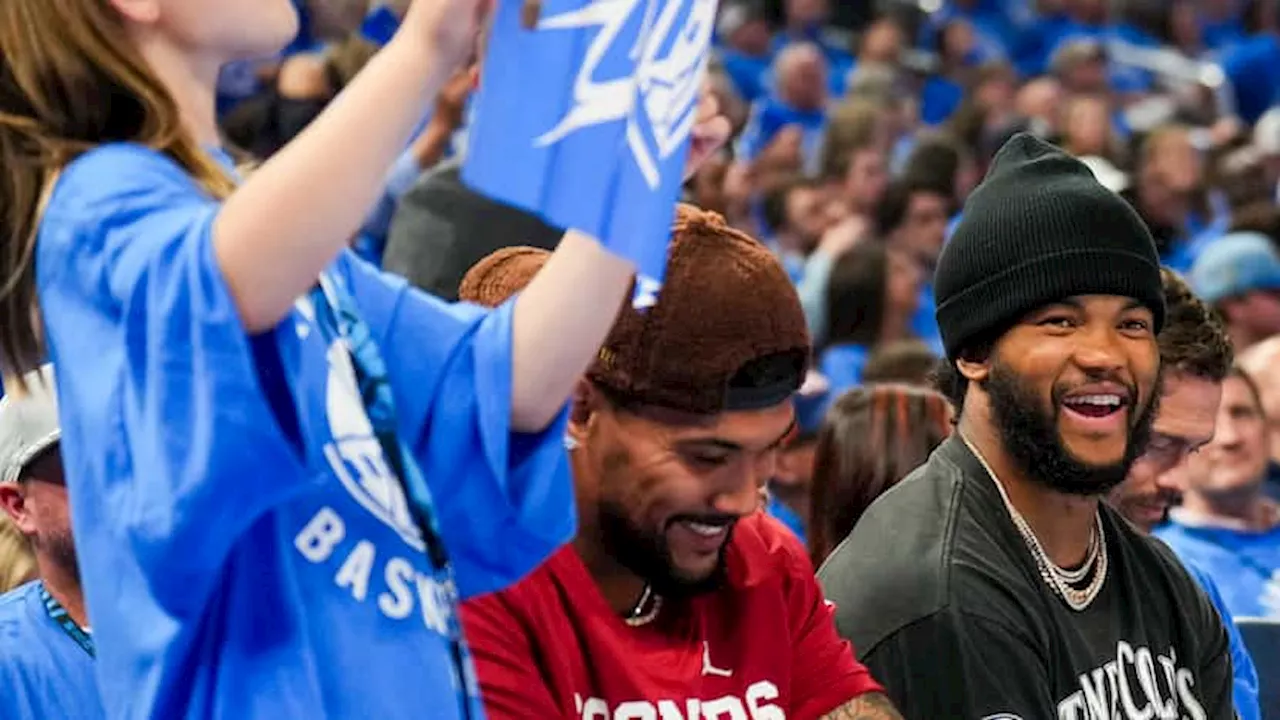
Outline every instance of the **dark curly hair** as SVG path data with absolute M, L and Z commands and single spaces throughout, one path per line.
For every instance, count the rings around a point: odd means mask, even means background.
M 1222 321 L 1212 309 L 1194 294 L 1186 282 L 1176 272 L 1162 267 L 1161 275 L 1166 308 L 1166 320 L 1158 337 L 1159 351 L 1164 369 L 1186 373 L 1195 377 L 1220 382 L 1230 374 L 1234 361 L 1234 351 Z

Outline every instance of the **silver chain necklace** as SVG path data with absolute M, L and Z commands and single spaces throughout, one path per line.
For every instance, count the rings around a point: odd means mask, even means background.
M 623 620 L 629 627 L 639 627 L 647 624 L 656 618 L 662 608 L 662 597 L 652 592 L 651 586 L 646 584 L 639 599 L 629 615 Z M 646 605 L 651 605 L 650 610 L 645 612 Z
M 1097 596 L 1105 583 L 1108 569 L 1108 556 L 1100 512 L 1095 512 L 1095 525 L 1086 554 L 1085 562 L 1076 570 L 1065 570 L 1051 560 L 1026 520 L 1011 502 L 1006 491 L 983 456 L 968 439 L 961 436 L 966 445 L 979 461 L 996 487 L 1014 523 L 1025 543 L 1031 551 L 1043 581 L 1073 610 L 1079 612 L 1087 608 Z M 1092 573 L 1092 579 L 1082 588 L 1075 587 Z

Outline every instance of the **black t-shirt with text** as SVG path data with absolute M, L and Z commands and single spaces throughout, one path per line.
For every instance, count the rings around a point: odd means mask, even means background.
M 818 572 L 827 597 L 836 607 L 837 625 L 907 720 L 1190 720 L 1235 718 L 1231 693 L 1232 673 L 1226 632 L 1213 606 L 1166 546 L 1137 532 L 1104 503 L 1102 513 L 1109 566 L 1104 588 L 1084 611 L 1074 612 L 1043 582 L 1029 548 L 1017 530 L 992 479 L 963 441 L 953 436 L 923 466 L 876 502 Z

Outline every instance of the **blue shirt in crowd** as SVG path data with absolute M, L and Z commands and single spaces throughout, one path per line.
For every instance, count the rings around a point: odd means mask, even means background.
M 1259 682 L 1255 666 L 1232 615 L 1215 582 L 1211 576 L 1193 564 L 1183 562 L 1191 576 L 1199 583 L 1219 613 L 1228 634 L 1233 670 L 1233 699 L 1240 720 L 1261 720 L 1261 713 L 1259 703 Z
M 383 720 L 460 717 L 448 640 L 454 596 L 448 585 L 437 583 L 403 490 L 371 428 L 346 341 L 319 332 L 315 307 L 305 298 L 270 332 L 248 336 L 215 257 L 211 229 L 218 208 L 171 159 L 136 145 L 116 144 L 90 151 L 65 168 L 52 196 L 37 241 L 37 277 L 63 418 L 62 449 L 87 600 L 98 646 L 98 676 L 108 717 L 143 719 L 378 717 Z M 563 447 L 564 417 L 536 437 L 511 433 L 512 304 L 491 311 L 439 301 L 343 252 L 325 273 L 347 288 L 383 356 L 395 401 L 397 431 L 426 477 L 461 599 L 495 590 L 517 580 L 573 535 L 576 515 Z M 471 696 L 471 715 L 482 719 L 478 696 Z
M 1280 527 L 1264 532 L 1249 532 L 1227 528 L 1192 525 L 1180 522 L 1174 516 L 1170 522 L 1155 531 L 1156 536 L 1171 546 L 1186 565 L 1196 567 L 1212 577 L 1219 589 L 1227 607 L 1233 616 L 1280 619 Z
M 7 720 L 98 720 L 104 717 L 95 679 L 93 659 L 47 612 L 42 599 L 42 582 L 33 581 L 0 596 L 0 718 Z

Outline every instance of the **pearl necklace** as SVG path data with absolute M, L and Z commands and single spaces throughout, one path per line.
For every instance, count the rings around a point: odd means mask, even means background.
M 1105 535 L 1102 525 L 1100 512 L 1095 514 L 1095 526 L 1086 554 L 1085 562 L 1076 570 L 1065 570 L 1051 560 L 1026 520 L 1011 502 L 1006 491 L 985 459 L 967 438 L 961 437 L 966 445 L 979 461 L 995 485 L 1014 523 L 1025 543 L 1031 551 L 1043 581 L 1073 610 L 1079 612 L 1087 608 L 1097 596 L 1105 583 L 1108 569 L 1108 558 Z M 1092 575 L 1091 579 L 1083 588 L 1075 587 Z
M 662 608 L 662 597 L 653 593 L 651 587 L 646 584 L 639 599 L 628 617 L 623 620 L 629 627 L 639 627 L 647 624 L 656 618 Z M 643 610 L 652 598 L 652 607 L 646 614 Z

